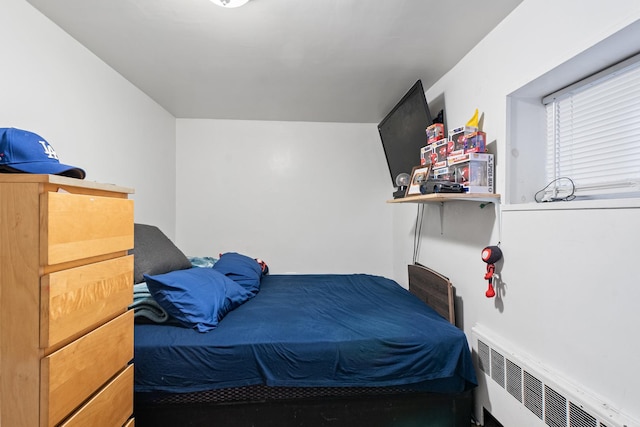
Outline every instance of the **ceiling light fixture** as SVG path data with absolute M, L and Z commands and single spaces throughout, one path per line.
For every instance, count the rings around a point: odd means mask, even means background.
M 227 8 L 234 8 L 242 6 L 248 2 L 250 0 L 211 0 L 213 3 L 219 6 Z

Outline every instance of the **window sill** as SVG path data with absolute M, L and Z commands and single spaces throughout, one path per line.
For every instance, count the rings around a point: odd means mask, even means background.
M 513 204 L 504 204 L 500 207 L 502 212 L 515 211 L 536 211 L 559 210 L 610 209 L 617 209 L 640 208 L 640 198 L 632 198 L 613 199 L 595 200 L 584 200 L 564 201 L 535 203 Z

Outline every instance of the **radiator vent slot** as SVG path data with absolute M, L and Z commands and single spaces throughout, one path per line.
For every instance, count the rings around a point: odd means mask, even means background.
M 570 427 L 597 427 L 597 422 L 596 418 L 592 416 L 582 409 L 575 404 L 571 402 L 569 406 L 569 411 Z
M 490 353 L 489 346 L 485 343 L 478 339 L 478 355 L 479 369 L 486 373 L 490 374 Z
M 545 421 L 548 426 L 553 427 L 567 427 L 567 400 L 564 396 L 557 392 L 549 386 L 545 386 Z
M 507 372 L 506 370 L 506 388 L 509 393 L 520 402 L 523 400 L 522 395 L 522 370 L 520 366 L 508 359 L 506 361 Z
M 505 386 L 504 382 L 505 372 L 505 359 L 503 355 L 494 349 L 491 349 L 491 376 L 497 384 L 504 388 Z
M 476 325 L 473 330 L 477 345 L 477 361 L 479 369 L 486 374 L 487 381 L 492 381 L 506 391 L 513 399 L 499 399 L 501 405 L 522 405 L 540 420 L 540 427 L 623 427 L 640 426 L 640 422 L 632 419 L 615 410 L 612 405 L 583 390 L 575 384 L 548 369 L 504 344 L 485 328 Z M 491 393 L 504 393 L 498 388 L 490 388 Z
M 524 371 L 524 406 L 539 418 L 543 420 L 542 411 L 542 403 L 543 399 L 542 390 L 542 381 L 537 378 L 526 371 Z

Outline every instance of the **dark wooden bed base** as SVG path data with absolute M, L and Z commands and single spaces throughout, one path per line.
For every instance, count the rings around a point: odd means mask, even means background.
M 472 391 L 455 394 L 426 393 L 392 389 L 384 390 L 368 390 L 363 393 L 345 393 L 341 395 L 331 393 L 332 389 L 322 390 L 312 397 L 307 396 L 297 397 L 294 388 L 289 394 L 278 397 L 272 397 L 258 393 L 249 398 L 210 399 L 197 392 L 192 396 L 184 396 L 152 399 L 136 394 L 134 411 L 136 427 L 193 426 L 273 427 L 367 426 L 376 427 L 420 427 L 424 426 L 451 427 L 469 427 L 472 411 Z M 420 265 L 409 265 L 409 287 L 411 292 L 430 305 L 453 324 L 455 320 L 453 287 L 447 278 L 428 268 Z
M 141 405 L 137 402 L 135 408 L 136 427 L 191 426 L 269 427 L 328 426 L 353 427 L 363 426 L 372 427 L 422 427 L 426 426 L 445 427 L 469 427 L 472 410 L 472 391 L 456 395 L 450 395 L 423 393 L 336 398 L 329 397 L 323 398 L 213 404 L 195 403 L 157 405 L 153 404 Z

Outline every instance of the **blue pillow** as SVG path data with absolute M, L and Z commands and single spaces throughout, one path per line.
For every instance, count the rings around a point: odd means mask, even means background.
M 214 329 L 226 314 L 252 297 L 253 295 L 242 287 L 221 273 L 212 269 L 195 267 L 187 270 L 178 270 L 155 276 L 144 275 L 149 290 L 155 300 L 171 316 L 184 326 L 194 328 L 200 332 L 206 332 Z
M 234 252 L 229 252 L 221 255 L 218 261 L 214 264 L 212 268 L 228 277 L 254 295 L 259 291 L 260 283 L 262 275 L 262 270 L 260 264 L 253 258 Z

